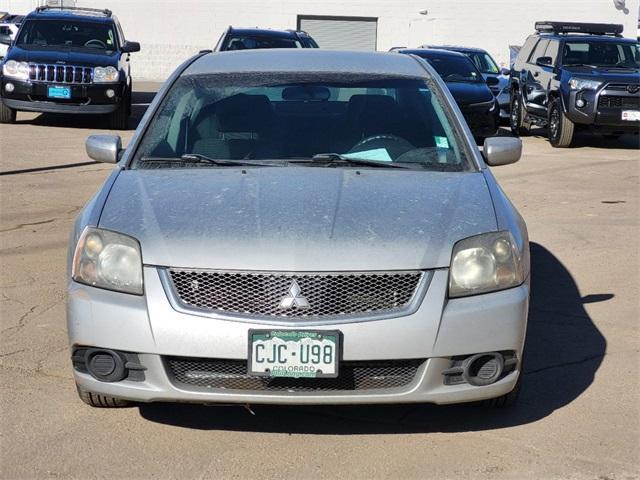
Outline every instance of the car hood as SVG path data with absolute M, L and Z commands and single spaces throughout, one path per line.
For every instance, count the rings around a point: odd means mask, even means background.
M 118 62 L 118 51 L 104 51 L 98 50 L 94 51 L 83 48 L 28 46 L 21 47 L 13 46 L 8 53 L 5 61 L 9 60 L 22 61 L 33 63 L 52 64 L 63 62 L 68 65 L 79 66 L 117 66 Z
M 640 80 L 640 73 L 638 70 L 615 67 L 596 67 L 584 66 L 566 67 L 565 65 L 564 69 L 573 76 L 583 78 L 595 77 L 592 79 L 607 83 L 611 82 L 632 83 L 638 83 Z
M 475 103 L 487 102 L 493 99 L 494 97 L 487 85 L 483 82 L 474 83 L 468 82 L 447 82 L 446 84 L 459 106 L 467 105 Z
M 328 168 L 314 167 L 265 167 L 261 168 L 134 170 L 122 171 L 115 182 L 105 203 L 99 223 L 100 227 L 131 235 L 140 241 L 144 263 L 150 265 L 220 269 L 295 271 L 396 270 L 448 267 L 453 244 L 460 239 L 497 228 L 494 210 L 484 176 L 479 172 L 455 173 Z

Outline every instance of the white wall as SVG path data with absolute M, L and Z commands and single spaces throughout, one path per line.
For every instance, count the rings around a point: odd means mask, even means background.
M 498 62 L 509 62 L 508 45 L 522 45 L 527 35 L 533 32 L 533 25 L 536 20 L 555 20 L 624 23 L 624 36 L 636 37 L 639 5 L 640 0 L 626 0 L 627 14 L 615 8 L 613 0 L 78 0 L 78 5 L 99 8 L 110 8 L 119 18 L 127 37 L 142 44 L 142 52 L 134 55 L 133 64 L 135 79 L 164 79 L 182 60 L 202 49 L 212 48 L 227 25 L 268 27 L 277 29 L 296 28 L 297 14 L 378 17 L 378 50 L 386 50 L 393 46 L 415 46 L 426 43 L 478 46 L 489 50 Z M 39 0 L 0 0 L 0 11 L 25 14 L 39 4 Z M 419 12 L 426 9 L 428 13 L 422 16 Z

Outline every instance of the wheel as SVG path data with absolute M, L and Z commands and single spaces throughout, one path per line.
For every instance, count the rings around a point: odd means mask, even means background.
M 16 122 L 16 111 L 8 107 L 0 100 L 0 123 L 5 124 L 12 124 Z
M 499 397 L 494 398 L 485 400 L 481 402 L 482 406 L 486 408 L 507 408 L 513 406 L 517 401 L 520 392 L 523 373 L 520 371 L 520 375 L 512 391 Z
M 126 130 L 128 127 L 129 119 L 131 108 L 131 96 L 128 91 L 123 98 L 117 109 L 109 115 L 109 125 L 110 129 L 119 130 Z
M 130 406 L 131 402 L 124 400 L 91 392 L 88 391 L 77 385 L 76 386 L 78 394 L 81 400 L 88 405 L 98 408 L 118 408 Z
M 512 133 L 518 136 L 528 136 L 530 131 L 529 125 L 525 123 L 525 112 L 518 91 L 514 90 L 511 95 L 510 110 L 510 115 L 509 120 Z
M 565 116 L 559 99 L 556 98 L 550 103 L 548 115 L 548 125 L 547 127 L 549 140 L 552 146 L 558 148 L 565 148 L 570 147 L 574 136 L 575 124 Z

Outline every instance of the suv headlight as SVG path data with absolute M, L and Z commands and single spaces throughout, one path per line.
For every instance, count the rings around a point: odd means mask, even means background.
M 22 80 L 29 80 L 29 64 L 26 62 L 18 62 L 13 60 L 9 60 L 3 64 L 3 75 L 5 76 L 14 78 Z
M 518 286 L 524 282 L 524 272 L 522 259 L 511 233 L 507 231 L 502 231 L 478 235 L 464 239 L 456 243 L 453 250 L 449 278 L 449 297 L 458 297 L 491 292 Z
M 113 83 L 118 81 L 119 77 L 118 71 L 115 67 L 110 66 L 106 67 L 94 67 L 93 82 L 96 83 Z
M 601 86 L 601 82 L 593 80 L 576 78 L 571 78 L 568 83 L 571 89 L 576 90 L 596 90 Z
M 72 271 L 72 279 L 77 282 L 100 288 L 139 295 L 143 295 L 143 283 L 142 264 L 140 247 L 137 240 L 129 236 L 114 232 L 97 228 L 87 227 L 82 234 L 75 249 Z

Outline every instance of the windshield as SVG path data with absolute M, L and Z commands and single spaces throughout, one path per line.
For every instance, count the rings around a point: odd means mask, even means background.
M 447 56 L 431 55 L 428 56 L 415 53 L 419 56 L 426 59 L 434 68 L 445 82 L 465 82 L 480 83 L 484 81 L 480 73 L 471 60 L 465 56 L 461 56 L 445 55 Z
M 487 74 L 500 74 L 499 69 L 495 62 L 492 58 L 488 53 L 475 52 L 467 53 L 467 55 L 473 62 L 480 72 Z
M 144 164 L 152 159 L 157 169 L 157 159 L 179 159 L 185 155 L 198 155 L 221 160 L 267 160 L 281 164 L 296 160 L 301 164 L 314 158 L 343 160 L 340 165 L 349 166 L 347 159 L 359 159 L 389 166 L 402 163 L 412 168 L 459 171 L 471 169 L 449 120 L 451 114 L 448 106 L 443 105 L 423 79 L 391 78 L 371 80 L 371 76 L 336 74 L 282 74 L 246 73 L 241 75 L 228 74 L 187 76 L 177 81 L 163 101 L 139 147 L 132 163 L 131 168 L 147 168 Z M 193 166 L 204 166 L 208 164 L 193 162 Z
M 584 65 L 640 68 L 640 43 L 620 42 L 571 41 L 565 43 L 563 51 L 563 65 Z
M 50 46 L 60 46 L 89 48 L 101 50 L 113 50 L 117 49 L 115 32 L 110 24 L 84 21 L 62 20 L 28 20 L 24 25 L 17 40 L 17 45 Z
M 266 49 L 277 48 L 302 48 L 301 44 L 297 40 L 290 38 L 267 36 L 244 35 L 242 36 L 233 36 L 229 38 L 226 49 L 224 50 Z

